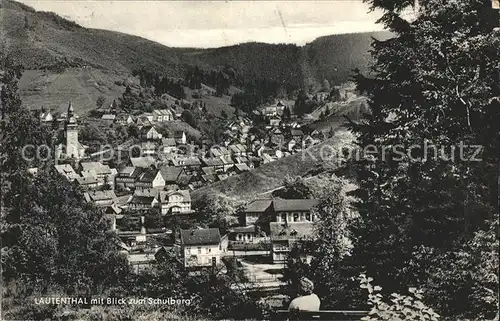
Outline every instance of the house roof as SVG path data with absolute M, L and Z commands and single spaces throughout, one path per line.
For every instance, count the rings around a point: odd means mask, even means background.
M 274 211 L 277 212 L 300 211 L 309 211 L 315 206 L 319 204 L 319 201 L 314 199 L 274 199 L 272 203 Z
M 115 120 L 116 116 L 117 115 L 111 114 L 106 114 L 102 115 L 101 119 L 104 120 Z
M 133 195 L 129 203 L 138 204 L 145 204 L 149 205 L 154 201 L 155 197 L 151 196 L 145 196 Z
M 115 214 L 117 215 L 121 213 L 122 211 L 121 207 L 120 209 L 116 204 L 112 204 L 106 208 L 105 211 L 106 214 Z
M 288 224 L 275 222 L 270 222 L 270 236 L 271 240 L 291 240 L 311 238 L 313 236 L 314 228 L 314 224 L 309 222 L 299 223 L 292 223 Z
M 78 184 L 83 186 L 87 185 L 96 184 L 98 183 L 98 180 L 96 176 L 89 176 L 81 177 L 79 176 L 75 178 Z
M 153 131 L 157 132 L 155 128 L 153 127 L 155 126 L 147 125 L 149 126 L 145 126 L 140 129 L 139 133 L 140 135 L 144 135 L 148 134 L 151 130 L 155 130 Z
M 141 174 L 138 179 L 140 182 L 144 182 L 149 183 L 153 182 L 159 172 L 159 170 L 150 168 L 151 169 L 148 169 Z
M 156 109 L 158 110 L 153 110 L 153 114 L 162 115 L 170 115 L 171 117 L 172 113 L 171 110 L 167 109 Z
M 183 170 L 183 169 L 179 167 L 167 166 L 163 166 L 159 169 L 163 177 L 166 182 L 176 182 Z
M 158 196 L 158 195 L 162 189 L 160 188 L 146 188 L 142 189 L 140 188 L 135 189 L 135 190 L 133 195 L 138 196 L 143 196 L 154 197 Z
M 231 231 L 233 233 L 255 233 L 256 229 L 254 225 L 248 225 L 250 226 L 246 226 L 240 227 L 242 226 L 232 228 Z
M 298 129 L 291 129 L 290 131 L 292 136 L 303 136 L 304 134 L 302 130 Z
M 162 145 L 165 147 L 175 147 L 176 145 L 176 143 L 175 138 L 163 138 L 162 141 Z
M 201 162 L 198 157 L 193 157 L 180 157 L 172 160 L 173 164 L 177 166 L 197 166 L 201 165 Z
M 215 169 L 212 167 L 203 167 L 201 168 L 204 174 L 207 175 L 215 175 L 216 173 Z
M 190 194 L 189 190 L 174 190 L 170 191 L 161 191 L 160 194 L 160 202 L 164 203 L 167 202 L 168 202 L 168 198 L 173 195 L 178 195 L 182 196 L 184 202 L 190 202 L 191 200 Z
M 55 168 L 57 172 L 64 176 L 68 179 L 71 180 L 76 178 L 80 176 L 78 175 L 70 164 L 60 164 L 58 165 L 54 165 Z
M 110 167 L 99 162 L 83 162 L 80 164 L 82 168 L 82 171 L 89 172 L 95 172 L 96 175 L 110 175 L 111 171 Z
M 145 157 L 130 158 L 130 163 L 131 161 L 132 166 L 137 167 L 147 168 L 155 164 L 155 161 L 153 157 L 149 156 L 143 156 Z
M 245 212 L 265 212 L 270 207 L 272 203 L 272 199 L 258 199 L 254 200 L 248 204 L 247 205 L 245 209 Z
M 217 158 L 203 158 L 202 160 L 205 165 L 208 166 L 223 166 L 224 164 L 224 163 L 221 159 Z
M 84 197 L 85 197 L 87 201 L 95 201 L 112 200 L 116 199 L 116 196 L 113 190 L 106 190 L 104 191 L 96 191 L 88 192 L 84 193 Z
M 181 233 L 181 244 L 186 245 L 194 245 L 215 244 L 219 244 L 221 240 L 220 232 L 218 228 L 210 228 L 206 229 L 199 229 L 185 230 L 181 230 L 180 235 Z
M 241 163 L 233 165 L 240 171 L 249 171 L 250 169 L 247 164 L 243 163 Z

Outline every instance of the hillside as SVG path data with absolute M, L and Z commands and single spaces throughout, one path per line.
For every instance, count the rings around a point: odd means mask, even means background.
M 280 82 L 295 88 L 309 84 L 319 84 L 325 78 L 336 83 L 346 81 L 352 69 L 357 68 L 365 70 L 369 60 L 368 52 L 372 36 L 382 39 L 387 37 L 388 33 L 372 33 L 337 35 L 322 37 L 304 46 L 250 43 L 214 49 L 171 48 L 143 38 L 111 31 L 84 28 L 53 13 L 36 11 L 28 6 L 9 0 L 0 0 L 0 51 L 24 66 L 28 70 L 36 71 L 25 76 L 20 87 L 23 100 L 30 107 L 45 107 L 58 109 L 70 99 L 79 102 L 74 106 L 82 113 L 94 107 L 95 101 L 100 94 L 111 100 L 122 92 L 125 88 L 115 84 L 129 78 L 132 71 L 142 68 L 166 74 L 172 77 L 182 77 L 189 66 L 197 65 L 205 69 L 214 69 L 225 66 L 232 67 L 241 79 L 250 79 L 254 77 L 261 77 Z M 66 89 L 72 84 L 76 85 L 72 88 Z
M 192 197 L 195 200 L 206 194 L 215 193 L 222 193 L 229 197 L 236 197 L 239 199 L 247 201 L 261 197 L 271 191 L 281 186 L 286 176 L 305 176 L 317 170 L 329 169 L 333 169 L 337 168 L 337 158 L 331 155 L 337 155 L 338 151 L 351 145 L 354 139 L 353 135 L 350 131 L 340 128 L 341 124 L 339 124 L 335 135 L 331 138 L 315 146 L 310 147 L 307 151 L 301 152 L 261 166 L 251 171 L 230 177 L 222 181 L 216 182 L 193 192 Z

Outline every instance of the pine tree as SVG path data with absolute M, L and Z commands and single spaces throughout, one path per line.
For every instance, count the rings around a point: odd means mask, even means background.
M 395 33 L 395 37 L 386 41 L 374 41 L 373 52 L 375 60 L 372 79 L 357 74 L 358 89 L 369 97 L 371 113 L 366 120 L 352 126 L 359 136 L 359 147 L 373 146 L 377 149 L 376 155 L 363 157 L 353 163 L 359 182 L 359 210 L 364 222 L 355 232 L 358 239 L 352 259 L 352 264 L 372 275 L 386 291 L 398 291 L 427 280 L 428 265 L 416 259 L 416 249 L 422 246 L 433 249 L 436 255 L 443 255 L 462 247 L 477 231 L 486 227 L 486 223 L 498 209 L 497 190 L 500 141 L 500 123 L 497 98 L 500 94 L 498 76 L 500 35 L 484 22 L 485 0 L 462 0 L 446 2 L 436 0 L 420 1 L 417 20 L 409 22 L 401 18 L 402 10 L 414 1 L 394 0 L 390 1 L 370 1 L 374 9 L 381 9 L 384 13 L 381 20 L 387 28 Z M 427 140 L 450 155 L 451 149 L 461 144 L 483 146 L 482 161 L 478 162 L 462 159 L 456 151 L 454 160 L 437 157 L 424 157 L 424 144 Z M 443 311 L 477 312 L 474 307 L 459 306 L 467 299 L 467 289 L 456 289 L 447 298 Z M 412 145 L 421 146 L 402 157 L 393 147 L 398 146 L 406 152 Z M 474 151 L 469 148 L 463 158 L 469 158 Z M 443 279 L 442 288 L 452 286 Z M 431 300 L 440 295 L 427 294 Z

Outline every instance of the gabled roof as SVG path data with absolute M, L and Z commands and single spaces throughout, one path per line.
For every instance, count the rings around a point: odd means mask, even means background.
M 82 168 L 82 171 L 89 172 L 95 172 L 96 175 L 110 175 L 111 171 L 110 167 L 99 162 L 83 162 L 80 164 Z
M 223 166 L 224 164 L 224 163 L 221 159 L 217 158 L 203 158 L 202 160 L 205 165 L 208 166 Z
M 140 129 L 139 133 L 140 135 L 144 135 L 148 134 L 152 129 L 155 133 L 156 132 L 158 131 L 153 127 L 155 126 L 147 125 L 149 126 L 145 126 Z
M 133 167 L 138 167 L 147 168 L 155 164 L 155 161 L 153 157 L 149 156 L 146 156 L 144 157 L 130 158 L 130 161 Z
M 206 229 L 199 229 L 185 230 L 181 230 L 180 235 L 181 233 L 181 244 L 190 246 L 195 245 L 215 244 L 219 244 L 221 240 L 220 232 L 218 228 L 210 228 Z
M 84 193 L 84 196 L 87 201 L 95 201 L 112 200 L 116 199 L 116 196 L 113 190 L 106 190 L 104 191 L 96 191 L 88 192 Z
M 141 182 L 148 183 L 152 183 L 157 176 L 159 172 L 159 170 L 150 168 L 145 171 L 139 176 L 138 181 Z
M 87 185 L 91 185 L 99 183 L 98 182 L 98 180 L 96 176 L 88 176 L 82 177 L 78 176 L 77 178 L 76 176 L 76 180 L 78 184 L 83 186 Z
M 174 191 L 161 191 L 159 195 L 160 199 L 160 203 L 161 201 L 163 203 L 168 202 L 168 198 L 173 195 L 178 195 L 182 196 L 184 202 L 190 202 L 191 200 L 190 194 L 189 190 L 176 190 Z
M 264 212 L 269 209 L 272 203 L 272 199 L 256 199 L 258 200 L 254 200 L 248 204 L 245 208 L 245 212 Z
M 143 196 L 133 195 L 129 203 L 136 204 L 138 204 L 151 205 L 151 204 L 155 199 L 155 197 L 151 196 Z
M 302 130 L 298 129 L 291 129 L 290 131 L 292 136 L 303 136 L 304 134 Z
M 301 211 L 309 211 L 315 206 L 319 204 L 319 201 L 314 199 L 274 199 L 272 203 L 274 211 L 277 212 Z
M 175 138 L 163 138 L 162 141 L 162 146 L 167 147 L 175 147 L 176 145 L 176 143 Z
M 183 168 L 171 166 L 163 166 L 159 169 L 163 177 L 166 182 L 176 182 L 180 175 L 183 171 Z

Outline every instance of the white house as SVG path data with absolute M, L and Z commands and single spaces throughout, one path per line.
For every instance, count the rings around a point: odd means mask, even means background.
M 163 109 L 159 110 L 154 110 L 153 113 L 153 121 L 158 122 L 163 122 L 172 121 L 174 118 L 172 111 L 168 109 Z
M 181 230 L 181 242 L 182 254 L 185 267 L 201 267 L 222 264 L 222 258 L 225 254 L 227 250 L 227 237 L 221 237 L 220 233 L 218 228 L 209 228 L 207 229 L 203 229 Z
M 151 168 L 147 169 L 139 175 L 135 183 L 135 187 L 138 188 L 149 188 L 164 187 L 165 185 L 165 181 L 162 174 L 161 174 L 160 170 Z
M 152 126 L 145 126 L 141 128 L 139 134 L 140 138 L 144 140 L 154 140 L 161 139 L 162 137 L 162 135 Z
M 191 200 L 189 190 L 178 190 L 174 191 L 160 191 L 160 201 L 161 213 L 162 215 L 171 214 L 187 214 L 192 212 L 191 207 Z

